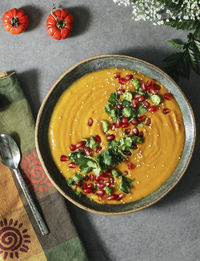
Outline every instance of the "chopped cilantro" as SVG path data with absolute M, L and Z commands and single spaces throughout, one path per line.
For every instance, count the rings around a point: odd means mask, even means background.
M 137 126 L 141 128 L 144 127 L 145 123 L 144 121 L 140 123 L 137 125 Z
M 95 148 L 99 145 L 97 141 L 95 140 L 93 136 L 90 136 L 92 137 L 85 139 L 81 139 L 87 143 L 85 145 L 93 150 Z
M 120 187 L 119 187 L 121 191 L 127 194 L 128 194 L 131 188 L 132 188 L 132 184 L 130 184 L 134 181 L 133 180 L 124 176 L 122 176 L 121 179 Z
M 123 94 L 123 99 L 128 101 L 131 102 L 133 97 L 131 92 L 127 91 Z
M 146 113 L 147 111 L 147 109 L 143 103 L 141 103 L 138 109 L 138 114 L 141 115 Z
M 112 168 L 112 172 L 111 170 L 113 176 L 116 178 L 119 178 L 117 177 L 121 176 L 121 172 L 119 170 L 113 169 Z
M 75 190 L 75 192 L 74 190 L 75 194 L 79 197 L 82 197 L 83 195 L 84 194 L 80 191 Z
M 108 195 L 111 195 L 112 193 L 112 188 L 111 188 L 107 186 L 105 186 L 104 189 Z
M 115 123 L 117 119 L 116 111 L 113 109 L 112 108 L 110 115 L 112 118 Z
M 73 179 L 71 178 L 67 178 L 69 179 L 66 179 L 68 186 L 71 186 L 73 183 Z
M 106 112 L 106 113 L 110 115 L 111 114 L 112 106 L 110 104 L 106 104 L 106 106 L 104 108 Z
M 138 90 L 140 87 L 140 81 L 137 79 L 135 77 L 132 81 L 133 86 L 134 85 L 136 90 Z
M 112 104 L 110 105 L 115 105 L 119 103 L 120 99 L 120 98 L 119 94 L 115 91 L 114 93 L 111 93 L 109 98 L 108 103 Z
M 131 102 L 126 100 L 123 100 L 122 102 L 122 106 L 126 108 L 131 107 L 132 107 Z
M 75 182 L 81 182 L 84 178 L 84 176 L 80 174 L 76 173 L 74 173 L 72 177 L 72 180 Z
M 130 117 L 132 116 L 132 109 L 130 108 L 123 108 L 122 113 L 123 116 Z
M 107 120 L 101 120 L 102 127 L 105 134 L 109 129 L 109 124 Z
M 160 96 L 161 95 L 155 94 L 151 96 L 151 101 L 152 99 L 153 104 L 158 105 L 160 104 L 162 100 Z

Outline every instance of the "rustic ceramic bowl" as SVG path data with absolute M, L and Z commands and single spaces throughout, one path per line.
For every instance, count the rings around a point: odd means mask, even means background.
M 37 118 L 36 127 L 36 146 L 39 157 L 43 167 L 50 180 L 61 194 L 73 203 L 79 207 L 89 211 L 101 214 L 113 215 L 114 214 L 123 214 L 137 211 L 151 205 L 159 200 L 171 190 L 177 183 L 183 175 L 188 165 L 192 155 L 195 142 L 196 130 L 195 122 L 192 108 L 181 90 L 175 82 L 166 74 L 161 70 L 153 65 L 144 61 L 131 57 L 120 55 L 100 55 L 102 56 L 93 57 L 80 62 L 71 68 L 60 77 L 50 90 L 42 104 Z M 182 111 L 185 128 L 185 140 L 184 149 L 179 163 L 169 179 L 158 189 L 153 193 L 141 199 L 131 203 L 115 205 L 104 205 L 93 202 L 85 197 L 79 198 L 67 184 L 65 178 L 60 173 L 53 161 L 50 151 L 48 139 L 48 134 L 49 122 L 56 103 L 65 90 L 75 81 L 87 73 L 93 72 L 102 69 L 115 67 L 131 69 L 134 70 L 139 71 L 161 82 L 175 97 Z

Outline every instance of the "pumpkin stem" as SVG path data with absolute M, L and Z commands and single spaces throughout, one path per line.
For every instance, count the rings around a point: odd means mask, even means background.
M 16 28 L 18 28 L 19 24 L 19 19 L 17 17 L 13 17 L 10 19 L 11 25 L 12 26 Z
M 56 16 L 55 16 L 53 12 L 56 10 L 56 6 L 55 1 L 53 4 L 53 8 L 51 10 L 51 14 L 57 22 L 57 20 L 58 20 Z

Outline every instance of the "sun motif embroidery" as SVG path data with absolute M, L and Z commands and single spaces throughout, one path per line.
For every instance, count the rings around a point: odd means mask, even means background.
M 27 245 L 31 243 L 30 236 L 27 232 L 28 232 L 28 230 L 23 228 L 23 223 L 19 223 L 17 219 L 15 222 L 12 218 L 8 221 L 5 217 L 4 220 L 0 220 L 0 253 L 5 261 L 8 256 L 14 259 L 15 260 L 19 258 L 20 254 L 20 252 L 28 252 L 29 248 Z
M 25 154 L 22 158 L 21 165 L 22 173 L 26 182 L 28 187 L 33 187 L 34 191 L 41 191 L 39 192 L 47 191 L 48 187 L 53 187 L 52 183 L 50 182 L 43 169 L 40 162 L 38 157 L 35 151 L 31 151 L 31 152 Z

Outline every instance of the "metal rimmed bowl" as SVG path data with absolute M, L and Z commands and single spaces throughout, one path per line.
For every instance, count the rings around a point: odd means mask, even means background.
M 142 60 L 127 56 L 121 55 L 101 55 L 84 60 L 74 66 L 64 73 L 56 82 L 50 90 L 43 102 L 39 111 L 36 124 L 36 148 L 43 167 L 50 180 L 61 194 L 73 203 L 79 207 L 92 212 L 108 215 L 123 214 L 137 211 L 153 204 L 159 200 L 173 188 L 181 178 L 186 170 L 192 155 L 194 147 L 196 135 L 196 127 L 192 109 L 188 101 L 179 87 L 168 75 L 158 68 L 153 65 Z M 67 184 L 65 178 L 61 174 L 55 164 L 51 155 L 48 138 L 48 131 L 50 119 L 55 106 L 60 97 L 63 93 L 72 83 L 80 78 L 87 73 L 90 73 L 101 69 L 114 68 L 124 68 L 138 71 L 162 83 L 175 97 L 179 105 L 183 115 L 183 119 L 185 127 L 185 142 L 183 152 L 180 160 L 176 168 L 168 180 L 158 189 L 153 193 L 139 200 L 129 203 L 116 205 L 108 204 L 99 204 L 90 200 L 86 197 L 79 198 Z

